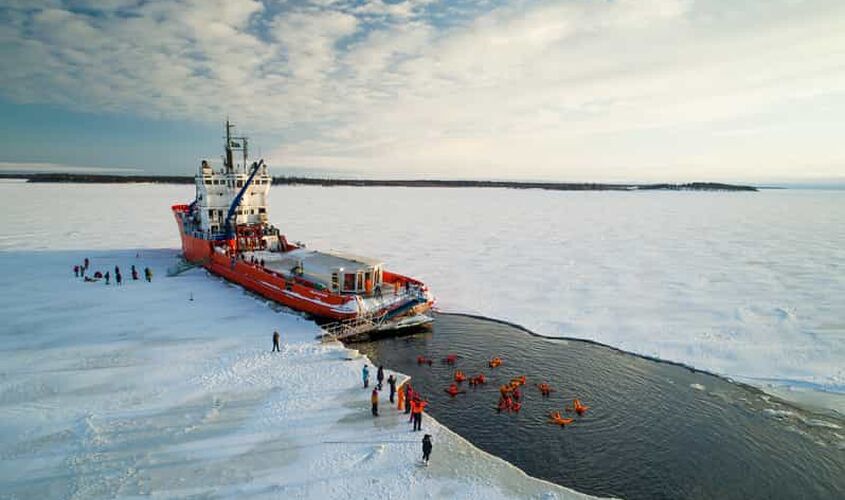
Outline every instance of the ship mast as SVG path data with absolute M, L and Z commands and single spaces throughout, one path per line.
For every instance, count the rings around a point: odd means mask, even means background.
M 233 151 L 238 150 L 242 151 L 243 162 L 242 166 L 246 174 L 248 171 L 248 140 L 246 136 L 236 137 L 232 136 L 231 131 L 234 127 L 227 118 L 226 124 L 225 153 L 224 164 L 226 173 L 231 173 L 234 171 L 233 156 Z

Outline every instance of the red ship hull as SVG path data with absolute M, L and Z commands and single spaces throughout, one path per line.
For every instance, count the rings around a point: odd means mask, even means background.
M 224 252 L 220 243 L 186 234 L 181 217 L 190 210 L 188 205 L 174 205 L 172 209 L 180 230 L 183 254 L 186 260 L 192 263 L 201 265 L 210 272 L 257 294 L 295 310 L 305 312 L 316 317 L 334 320 L 352 319 L 360 315 L 355 297 L 317 289 L 299 283 L 294 279 L 289 279 L 271 270 L 249 262 L 233 258 Z M 410 283 L 420 286 L 424 285 L 417 280 L 385 271 L 384 279 L 398 285 Z M 415 307 L 412 313 L 422 313 L 431 308 L 431 302 Z

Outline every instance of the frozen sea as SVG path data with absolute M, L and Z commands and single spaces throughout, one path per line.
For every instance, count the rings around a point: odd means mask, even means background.
M 838 395 L 845 390 L 845 191 L 775 190 L 756 192 L 556 192 L 544 190 L 322 187 L 273 187 L 270 198 L 270 220 L 291 238 L 321 249 L 334 249 L 382 258 L 390 268 L 425 279 L 435 293 L 441 310 L 472 313 L 512 321 L 543 335 L 591 339 L 629 351 L 687 364 L 773 390 L 812 389 Z M 30 185 L 7 183 L 0 185 L 4 221 L 0 233 L 0 250 L 179 248 L 179 239 L 168 207 L 172 203 L 192 200 L 192 187 L 147 185 Z M 829 403 L 843 405 L 836 397 Z
M 340 346 L 313 344 L 316 327 L 298 317 L 274 311 L 263 302 L 196 270 L 170 280 L 162 276 L 180 244 L 169 206 L 193 199 L 192 186 L 32 184 L 1 182 L 0 275 L 2 282 L 0 342 L 0 435 L 3 451 L 0 478 L 5 490 L 24 495 L 82 496 L 203 493 L 326 496 L 351 495 L 566 496 L 570 492 L 529 478 L 475 450 L 440 426 L 433 427 L 438 448 L 472 460 L 419 470 L 412 465 L 417 445 L 398 443 L 406 439 L 404 424 L 385 419 L 375 426 L 367 416 L 366 396 L 355 389 L 362 360 Z M 320 249 L 335 249 L 382 258 L 391 269 L 419 277 L 430 285 L 442 310 L 478 314 L 514 322 L 543 335 L 590 339 L 637 353 L 686 364 L 756 385 L 771 392 L 845 413 L 845 192 L 792 190 L 751 193 L 659 192 L 565 192 L 486 189 L 273 187 L 271 193 L 270 220 L 291 238 Z M 120 290 L 74 281 L 70 267 L 87 255 L 104 268 L 134 263 L 136 252 L 140 263 L 153 266 L 158 276 L 149 288 L 134 282 Z M 269 330 L 282 328 L 287 346 L 280 360 L 265 353 Z

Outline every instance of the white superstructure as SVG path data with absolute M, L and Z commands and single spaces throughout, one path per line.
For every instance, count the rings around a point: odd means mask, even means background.
M 268 223 L 267 202 L 272 179 L 264 162 L 248 164 L 247 137 L 231 137 L 229 133 L 231 126 L 227 121 L 226 154 L 221 168 L 215 169 L 207 160 L 203 160 L 195 177 L 196 191 L 196 213 L 200 230 L 213 235 L 223 233 L 226 228 L 226 219 L 233 202 L 246 184 L 255 167 L 258 170 L 244 192 L 229 223 L 234 227 L 240 225 L 264 225 Z M 242 163 L 233 163 L 233 151 L 242 151 Z

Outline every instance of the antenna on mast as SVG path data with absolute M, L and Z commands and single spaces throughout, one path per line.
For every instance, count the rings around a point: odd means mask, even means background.
M 230 122 L 227 116 L 226 125 L 226 132 L 225 153 L 226 153 L 224 165 L 227 173 L 231 173 L 233 169 L 232 145 L 231 134 L 231 130 L 233 126 Z

